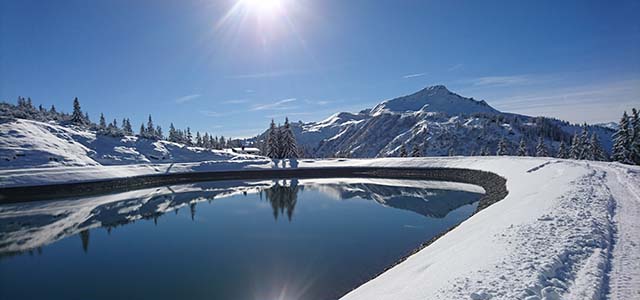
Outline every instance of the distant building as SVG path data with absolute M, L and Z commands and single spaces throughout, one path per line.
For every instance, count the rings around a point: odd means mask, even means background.
M 243 146 L 241 147 L 237 147 L 231 148 L 231 151 L 235 153 L 243 154 L 260 155 L 260 149 L 251 147 L 247 147 Z

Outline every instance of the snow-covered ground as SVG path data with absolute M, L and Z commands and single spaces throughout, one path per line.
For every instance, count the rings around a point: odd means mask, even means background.
M 69 126 L 64 126 L 51 122 L 44 122 L 22 119 L 0 120 L 0 169 L 8 169 L 42 167 L 120 165 L 154 163 L 195 162 L 217 160 L 246 159 L 256 156 L 242 155 L 220 150 L 213 150 L 196 147 L 188 147 L 184 145 L 163 140 L 159 141 L 139 138 L 135 136 L 114 137 L 105 135 L 98 135 L 95 131 Z
M 274 162 L 264 159 L 186 163 L 11 169 L 0 170 L 0 186 L 8 186 L 75 181 L 148 174 L 268 168 L 351 166 L 404 167 L 453 167 L 491 171 L 506 178 L 509 194 L 505 199 L 476 214 L 442 237 L 396 266 L 346 295 L 344 299 L 600 299 L 640 299 L 640 167 L 627 166 L 614 163 L 602 163 L 544 158 L 486 157 L 444 157 L 440 158 L 400 158 L 309 160 Z

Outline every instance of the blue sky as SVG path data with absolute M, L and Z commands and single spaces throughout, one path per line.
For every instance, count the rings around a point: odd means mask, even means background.
M 150 113 L 165 129 L 171 121 L 180 127 L 237 137 L 251 136 L 266 128 L 270 118 L 310 121 L 320 120 L 338 111 L 359 111 L 386 99 L 411 93 L 429 85 L 442 84 L 461 95 L 485 100 L 498 109 L 525 114 L 554 116 L 576 122 L 599 122 L 619 119 L 621 111 L 640 104 L 640 1 L 459 1 L 277 0 L 275 8 L 248 0 L 136 0 L 56 1 L 0 0 L 0 100 L 13 102 L 19 96 L 30 96 L 36 104 L 51 105 L 70 111 L 72 98 L 78 96 L 83 107 L 95 120 L 101 111 L 109 118 L 131 117 L 137 125 Z

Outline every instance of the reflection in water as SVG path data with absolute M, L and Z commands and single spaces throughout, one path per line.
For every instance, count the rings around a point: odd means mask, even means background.
M 124 299 L 137 298 L 170 299 L 335 299 L 382 271 L 422 243 L 460 223 L 474 212 L 483 189 L 474 186 L 439 182 L 375 179 L 338 179 L 318 179 L 212 182 L 172 186 L 81 198 L 5 205 L 0 206 L 0 298 L 17 299 Z
M 41 247 L 75 234 L 79 234 L 83 251 L 89 252 L 90 229 L 100 227 L 105 228 L 110 235 L 113 228 L 134 222 L 141 219 L 153 220 L 156 225 L 159 217 L 173 210 L 177 216 L 181 207 L 189 206 L 191 220 L 195 220 L 198 203 L 238 195 L 246 195 L 250 193 L 259 193 L 261 199 L 265 198 L 271 205 L 275 221 L 286 214 L 288 221 L 292 220 L 299 194 L 306 189 L 319 191 L 338 199 L 359 198 L 373 200 L 383 205 L 413 212 L 432 218 L 443 218 L 452 210 L 477 201 L 479 197 L 462 197 L 450 190 L 481 192 L 477 187 L 461 184 L 421 181 L 401 180 L 363 179 L 297 180 L 288 180 L 247 182 L 241 181 L 212 182 L 139 190 L 109 195 L 96 196 L 85 198 L 2 205 L 0 207 L 0 257 L 9 256 L 27 251 L 32 254 L 34 249 L 41 253 Z M 438 197 L 438 202 L 429 200 Z

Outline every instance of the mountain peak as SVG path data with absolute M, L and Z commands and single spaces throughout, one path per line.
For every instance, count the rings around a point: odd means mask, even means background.
M 433 85 L 425 88 L 415 93 L 385 101 L 379 104 L 372 109 L 371 114 L 376 115 L 384 113 L 403 113 L 421 111 L 439 112 L 451 115 L 477 113 L 481 112 L 490 113 L 495 113 L 499 112 L 483 101 L 479 101 L 469 98 L 463 97 L 450 91 L 443 85 Z

